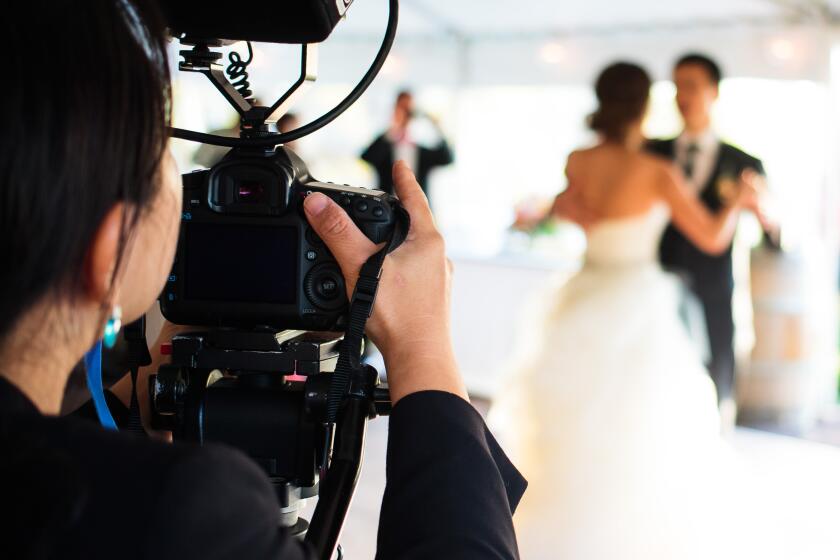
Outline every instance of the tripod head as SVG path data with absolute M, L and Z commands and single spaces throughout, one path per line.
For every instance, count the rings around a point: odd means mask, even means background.
M 377 371 L 367 366 L 355 375 L 342 408 L 341 429 L 336 441 L 329 441 L 325 425 L 330 387 L 342 342 L 342 333 L 219 331 L 183 333 L 172 340 L 172 362 L 150 377 L 154 428 L 172 430 L 174 439 L 202 444 L 210 441 L 228 444 L 244 451 L 262 467 L 274 485 L 280 506 L 282 522 L 292 533 L 302 535 L 310 526 L 298 515 L 304 500 L 318 495 L 320 483 L 328 466 L 324 450 L 328 448 L 333 459 L 328 478 L 334 485 L 349 475 L 354 481 L 360 468 L 366 420 L 390 413 L 390 402 L 387 388 L 380 385 Z M 308 535 L 322 543 L 338 536 L 332 526 L 352 494 L 351 486 L 339 493 L 322 493 L 313 522 L 320 524 Z

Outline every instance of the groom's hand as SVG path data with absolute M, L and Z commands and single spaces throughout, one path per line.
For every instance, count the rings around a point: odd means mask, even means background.
M 778 228 L 778 224 L 768 216 L 766 209 L 766 201 L 768 192 L 764 175 L 755 170 L 750 168 L 743 171 L 739 179 L 739 201 L 744 208 L 750 211 L 755 215 L 764 231 L 770 234 L 774 233 Z
M 762 176 L 752 169 L 746 169 L 741 174 L 738 179 L 736 195 L 733 202 L 748 210 L 757 214 L 761 212 L 761 193 L 763 189 Z

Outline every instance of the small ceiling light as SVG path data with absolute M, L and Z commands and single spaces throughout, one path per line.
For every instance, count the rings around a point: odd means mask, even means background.
M 387 58 L 381 70 L 383 75 L 393 79 L 402 79 L 405 74 L 407 64 L 404 58 L 398 54 L 392 53 Z
M 769 52 L 774 58 L 782 62 L 789 62 L 797 58 L 798 52 L 797 44 L 792 39 L 783 37 L 779 37 L 772 40 L 769 44 Z
M 544 63 L 554 65 L 565 63 L 569 57 L 569 50 L 564 44 L 556 41 L 546 42 L 541 48 L 539 53 L 540 58 Z

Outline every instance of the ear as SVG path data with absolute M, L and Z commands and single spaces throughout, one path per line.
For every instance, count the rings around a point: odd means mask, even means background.
M 101 223 L 89 246 L 85 271 L 86 278 L 84 284 L 87 298 L 105 304 L 112 289 L 115 269 L 120 247 L 120 238 L 123 225 L 124 206 L 121 202 L 112 207 Z

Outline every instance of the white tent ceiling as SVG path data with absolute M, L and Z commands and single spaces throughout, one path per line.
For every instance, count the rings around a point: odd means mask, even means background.
M 659 77 L 667 77 L 675 54 L 692 50 L 704 51 L 721 60 L 729 76 L 743 76 L 826 80 L 830 50 L 840 34 L 840 0 L 400 0 L 400 27 L 392 57 L 400 62 L 396 72 L 380 76 L 379 82 L 448 84 L 453 85 L 479 84 L 588 83 L 599 66 L 619 58 L 629 58 L 648 66 Z M 388 0 L 355 0 L 348 11 L 347 21 L 342 22 L 324 46 L 324 76 L 346 77 L 359 74 L 354 62 L 369 60 L 381 39 L 386 20 Z
M 403 86 L 435 86 L 458 87 L 491 85 L 588 84 L 605 64 L 620 59 L 637 61 L 649 69 L 658 80 L 668 78 L 675 56 L 690 51 L 702 51 L 720 60 L 728 76 L 829 82 L 832 47 L 840 42 L 840 0 L 400 0 L 400 26 L 389 63 L 379 76 L 373 90 L 387 92 Z M 319 83 L 354 84 L 363 73 L 378 48 L 386 24 L 388 0 L 354 0 L 344 21 L 321 47 Z M 265 67 L 253 69 L 256 83 L 286 84 L 296 76 L 296 57 L 278 46 L 261 46 Z M 278 73 L 277 61 L 285 61 L 291 72 Z
M 400 34 L 404 37 L 446 34 L 468 39 L 478 39 L 512 35 L 598 33 L 624 30 L 665 29 L 692 26 L 708 27 L 753 24 L 761 25 L 795 23 L 836 23 L 840 12 L 840 0 L 557 0 L 401 0 Z M 337 34 L 347 36 L 381 35 L 387 0 L 355 0 L 348 13 L 348 20 L 342 24 Z

